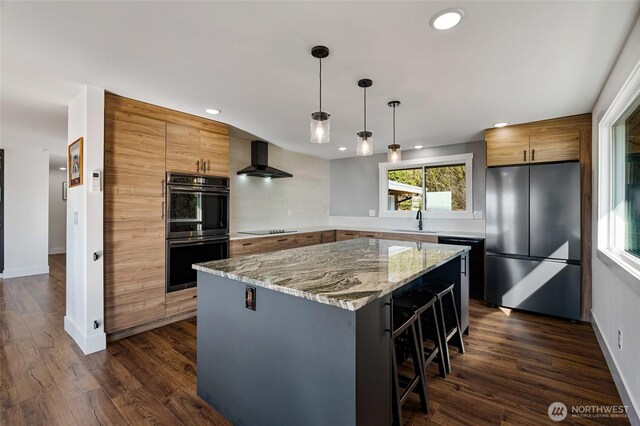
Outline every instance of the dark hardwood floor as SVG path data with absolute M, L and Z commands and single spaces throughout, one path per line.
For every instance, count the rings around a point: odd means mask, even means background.
M 50 256 L 51 273 L 47 275 L 4 280 L 0 286 L 0 334 L 2 347 L 0 354 L 0 423 L 4 425 L 112 425 L 145 424 L 168 425 L 227 424 L 225 419 L 198 397 L 195 392 L 196 338 L 196 320 L 190 319 L 111 343 L 106 351 L 84 356 L 63 329 L 65 298 L 64 255 Z M 553 424 L 547 416 L 548 405 L 556 400 L 569 405 L 622 405 L 590 325 L 572 323 L 516 312 L 507 313 L 476 303 L 471 303 L 471 335 L 465 338 L 466 354 L 452 353 L 453 374 L 444 379 L 437 377 L 437 367 L 432 365 L 429 384 L 430 414 L 420 413 L 418 397 L 413 395 L 405 406 L 405 424 L 421 425 L 426 424 Z M 629 424 L 625 419 L 598 419 L 568 418 L 562 423 L 597 424 Z

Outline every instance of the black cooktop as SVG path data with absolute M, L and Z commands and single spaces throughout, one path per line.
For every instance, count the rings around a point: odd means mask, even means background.
M 251 231 L 247 231 L 237 232 L 240 234 L 261 235 L 274 235 L 281 234 L 294 233 L 298 231 L 292 230 L 277 229 L 273 229 L 271 230 L 263 230 Z

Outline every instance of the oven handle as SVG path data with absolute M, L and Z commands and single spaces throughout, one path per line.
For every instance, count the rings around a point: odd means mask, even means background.
M 168 192 L 172 192 L 177 190 L 182 191 L 190 192 L 207 193 L 212 193 L 229 194 L 229 189 L 227 188 L 198 187 L 177 185 L 167 185 Z
M 195 240 L 177 240 L 173 241 L 169 240 L 168 243 L 170 247 L 173 246 L 199 245 L 203 245 L 224 242 L 229 242 L 227 237 L 222 238 L 215 238 L 200 240 L 201 239 Z

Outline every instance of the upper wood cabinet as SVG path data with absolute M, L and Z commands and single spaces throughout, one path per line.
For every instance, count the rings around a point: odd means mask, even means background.
M 487 166 L 496 166 L 526 163 L 529 161 L 529 135 L 518 132 L 511 131 L 509 132 L 495 132 L 491 133 L 487 132 L 486 139 L 487 161 Z
M 530 136 L 530 159 L 531 163 L 578 160 L 580 159 L 580 144 L 579 129 L 565 129 L 554 131 L 544 131 Z
M 177 124 L 167 123 L 166 163 L 167 171 L 191 173 L 219 176 L 228 176 L 228 167 L 229 149 L 228 136 L 223 134 Z
M 485 135 L 487 154 L 487 167 L 496 166 L 563 161 L 580 160 L 581 156 L 581 146 L 584 142 L 581 138 L 581 128 L 591 126 L 591 114 L 582 115 L 498 128 L 486 129 Z

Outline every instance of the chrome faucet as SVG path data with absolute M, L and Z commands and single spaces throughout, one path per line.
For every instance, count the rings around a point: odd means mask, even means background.
M 423 228 L 422 211 L 420 210 L 418 210 L 416 217 L 416 218 L 419 222 L 418 223 L 418 230 L 422 230 Z

